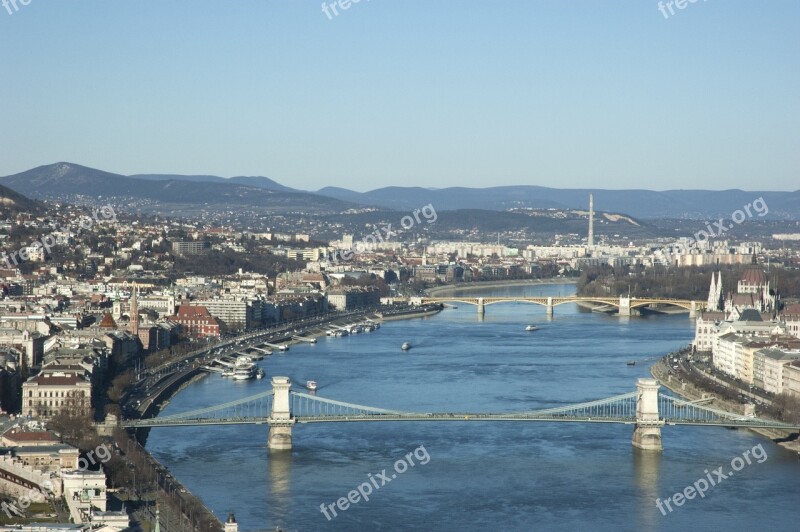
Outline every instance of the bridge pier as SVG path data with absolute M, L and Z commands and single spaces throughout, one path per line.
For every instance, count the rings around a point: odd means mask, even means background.
M 287 377 L 276 376 L 272 378 L 272 384 L 274 393 L 271 414 L 267 421 L 269 426 L 268 443 L 269 450 L 290 450 L 292 447 L 292 427 L 296 421 L 291 417 L 289 393 L 291 386 L 291 380 Z
M 485 315 L 485 309 L 484 298 L 477 298 L 477 309 L 478 315 L 482 317 L 483 316 Z
M 696 301 L 691 301 L 690 306 L 689 318 L 692 319 L 696 318 L 697 308 L 697 306 Z
M 292 450 L 292 426 L 294 422 L 293 420 L 290 422 L 284 423 L 269 421 L 268 445 L 268 449 L 272 451 L 288 450 Z
M 626 297 L 620 296 L 619 300 L 619 304 L 618 311 L 619 316 L 625 316 L 630 317 L 631 315 L 630 301 L 631 301 L 630 297 Z
M 551 297 L 547 297 L 546 314 L 547 316 L 552 317 L 553 315 L 553 298 Z
M 661 427 L 664 423 L 660 418 L 658 407 L 658 391 L 660 387 L 656 380 L 651 378 L 639 378 L 637 384 L 636 423 L 632 438 L 632 445 L 637 448 L 648 451 L 663 451 L 661 431 Z

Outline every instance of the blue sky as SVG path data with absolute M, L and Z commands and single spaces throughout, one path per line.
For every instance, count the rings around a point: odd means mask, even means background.
M 286 185 L 311 190 L 328 185 L 364 190 L 393 185 L 437 187 L 524 184 L 563 187 L 672 189 L 676 188 L 797 190 L 800 178 L 800 1 L 701 0 L 665 19 L 656 1 L 516 0 L 363 0 L 329 20 L 319 0 L 203 1 L 144 1 L 32 0 L 26 7 L 17 2 L 19 10 L 0 8 L 0 176 L 63 160 L 120 173 L 166 173 L 268 176 Z

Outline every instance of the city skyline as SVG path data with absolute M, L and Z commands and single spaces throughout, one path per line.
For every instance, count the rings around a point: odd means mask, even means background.
M 433 187 L 529 184 L 570 188 L 675 188 L 796 190 L 798 121 L 800 117 L 796 27 L 800 7 L 786 1 L 759 6 L 744 2 L 696 3 L 665 18 L 655 2 L 629 6 L 544 4 L 500 5 L 482 3 L 360 2 L 328 18 L 317 3 L 245 3 L 223 7 L 211 2 L 159 6 L 156 11 L 124 5 L 16 3 L 17 10 L 0 9 L 0 43 L 7 52 L 0 60 L 8 90 L 0 114 L 1 176 L 62 160 L 125 174 L 157 172 L 181 174 L 262 175 L 304 191 L 334 185 L 361 191 L 394 185 Z

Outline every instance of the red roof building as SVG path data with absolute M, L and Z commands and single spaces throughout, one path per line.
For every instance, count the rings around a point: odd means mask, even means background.
M 177 314 L 169 318 L 169 320 L 179 324 L 189 336 L 196 337 L 210 337 L 219 338 L 221 335 L 221 325 L 219 320 L 211 315 L 206 307 L 193 305 L 180 305 Z

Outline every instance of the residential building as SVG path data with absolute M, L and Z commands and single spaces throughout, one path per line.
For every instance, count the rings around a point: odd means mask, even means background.
M 792 362 L 791 363 L 783 366 L 783 391 L 796 397 L 800 398 L 800 359 Z
M 64 371 L 44 372 L 27 380 L 22 386 L 22 415 L 49 418 L 59 413 L 64 408 L 79 414 L 88 415 L 92 401 L 91 382 L 84 372 L 76 371 Z
M 172 243 L 172 252 L 179 255 L 204 255 L 210 253 L 211 249 L 211 243 L 207 241 L 177 241 Z
M 800 360 L 800 350 L 787 350 L 775 348 L 768 348 L 756 351 L 754 357 L 754 385 L 761 388 L 768 393 L 779 394 L 783 392 L 784 378 L 783 372 L 784 367 L 796 360 Z
M 376 288 L 370 286 L 365 288 L 351 288 L 332 290 L 327 293 L 328 304 L 331 309 L 340 310 L 350 310 L 359 308 L 378 307 L 380 304 L 380 291 Z
M 212 316 L 206 307 L 197 305 L 180 305 L 178 312 L 175 316 L 171 316 L 169 320 L 181 326 L 183 330 L 188 336 L 196 338 L 203 338 L 207 337 L 218 338 L 221 336 L 221 326 L 220 322 L 216 317 Z
M 210 299 L 203 299 L 191 302 L 194 305 L 205 307 L 211 315 L 225 323 L 228 327 L 242 329 L 248 329 L 261 325 L 262 303 L 260 299 L 243 296 L 230 296 Z

